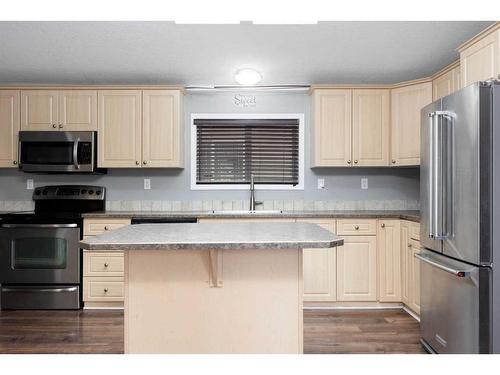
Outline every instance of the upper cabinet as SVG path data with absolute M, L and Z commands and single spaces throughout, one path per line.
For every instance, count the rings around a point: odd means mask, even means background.
M 0 167 L 17 167 L 18 161 L 18 136 L 20 125 L 20 120 L 19 116 L 20 110 L 20 94 L 19 90 L 0 90 Z
M 99 103 L 98 118 L 98 166 L 103 168 L 112 167 L 132 168 L 141 166 L 142 124 L 141 102 L 142 98 L 142 94 L 141 90 L 107 90 L 98 92 Z
M 352 150 L 352 158 L 354 166 L 389 166 L 389 139 L 390 117 L 390 99 L 389 90 L 363 89 L 353 90 L 353 95 Z
M 97 91 L 89 90 L 66 90 L 62 91 L 48 90 L 23 90 L 21 93 L 21 130 L 36 130 L 40 131 L 57 130 L 70 130 L 74 131 L 97 130 Z
M 334 89 L 318 89 L 313 92 L 313 104 L 314 122 L 312 134 L 313 142 L 311 167 L 351 166 L 351 151 L 352 123 L 351 119 L 352 105 L 352 90 Z
M 432 102 L 432 82 L 425 82 L 392 89 L 391 94 L 391 164 L 394 166 L 415 166 L 420 164 L 420 143 L 421 109 L 425 106 Z
M 98 166 L 104 168 L 135 168 L 182 167 L 182 153 L 183 133 L 181 123 L 181 90 L 106 90 L 98 92 L 99 103 L 98 118 Z
M 433 101 L 448 95 L 460 89 L 461 88 L 460 81 L 460 66 L 456 66 L 446 71 L 434 78 L 432 82 L 433 90 Z
M 316 89 L 313 94 L 314 119 L 313 128 L 312 167 L 354 166 L 387 166 L 389 158 L 389 123 L 390 103 L 389 90 L 367 89 Z
M 478 81 L 496 78 L 500 73 L 500 29 L 496 28 L 478 39 L 467 43 L 459 48 L 460 54 L 461 78 L 461 85 L 464 87 Z
M 182 163 L 182 131 L 180 117 L 180 91 L 176 90 L 145 90 L 143 93 L 143 129 L 142 158 L 143 166 L 156 167 L 180 167 Z

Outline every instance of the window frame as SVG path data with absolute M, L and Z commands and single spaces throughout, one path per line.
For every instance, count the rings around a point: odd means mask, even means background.
M 247 113 L 243 114 L 235 113 L 197 113 L 191 114 L 190 127 L 190 180 L 191 190 L 248 190 L 251 184 L 202 184 L 198 185 L 196 182 L 196 168 L 197 162 L 196 158 L 197 152 L 197 144 L 196 140 L 197 132 L 196 126 L 194 123 L 195 119 L 297 119 L 299 122 L 299 154 L 298 158 L 299 166 L 299 183 L 295 185 L 290 184 L 286 185 L 278 184 L 255 184 L 255 190 L 304 190 L 304 147 L 305 143 L 304 118 L 304 113 Z

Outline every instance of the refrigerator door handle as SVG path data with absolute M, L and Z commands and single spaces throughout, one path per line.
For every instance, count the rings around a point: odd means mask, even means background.
M 414 257 L 430 265 L 460 278 L 466 278 L 470 277 L 472 270 L 473 269 L 459 269 L 453 268 L 445 264 L 443 264 L 427 256 L 415 252 Z
M 430 135 L 429 140 L 429 161 L 430 159 L 429 167 L 430 171 L 429 176 L 429 190 L 430 194 L 429 201 L 429 231 L 428 229 L 429 238 L 434 238 L 435 234 L 434 233 L 434 178 L 435 180 L 434 171 L 435 167 L 434 156 L 434 147 L 435 139 L 434 141 L 435 116 L 435 112 L 431 112 L 429 115 L 429 131 Z

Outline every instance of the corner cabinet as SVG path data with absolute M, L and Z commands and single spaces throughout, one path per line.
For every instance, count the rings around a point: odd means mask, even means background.
M 432 102 L 432 82 L 426 82 L 402 87 L 391 90 L 391 164 L 394 166 L 416 166 L 420 165 L 420 145 L 421 109 Z
M 21 130 L 34 131 L 52 131 L 56 130 L 67 131 L 93 131 L 97 130 L 97 91 L 91 90 L 23 90 L 21 93 Z
M 20 125 L 20 120 L 19 116 L 20 108 L 20 94 L 19 90 L 0 90 L 0 168 L 17 168 L 18 160 L 18 137 Z
M 182 142 L 183 136 L 181 122 L 181 107 L 180 90 L 107 90 L 98 92 L 99 101 L 98 120 L 98 166 L 105 168 L 139 168 L 182 167 Z
M 400 239 L 401 233 L 400 220 L 379 220 L 377 233 L 378 271 L 378 294 L 380 302 L 401 302 L 401 274 Z
M 500 73 L 500 29 L 497 29 L 486 35 L 474 43 L 459 49 L 460 55 L 461 76 L 462 80 L 462 88 L 476 82 L 493 78 L 497 78 Z
M 312 167 L 381 166 L 389 166 L 389 137 L 390 99 L 389 90 L 383 89 L 315 89 L 313 93 L 313 109 L 314 117 L 313 128 Z

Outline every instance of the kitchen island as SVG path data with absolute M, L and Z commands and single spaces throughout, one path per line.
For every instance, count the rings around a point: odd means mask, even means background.
M 303 353 L 302 284 L 302 248 L 324 248 L 342 245 L 342 240 L 330 232 L 314 224 L 302 223 L 199 223 L 195 224 L 148 224 L 127 226 L 102 235 L 86 239 L 80 243 L 83 249 L 97 251 L 125 250 L 125 353 Z

